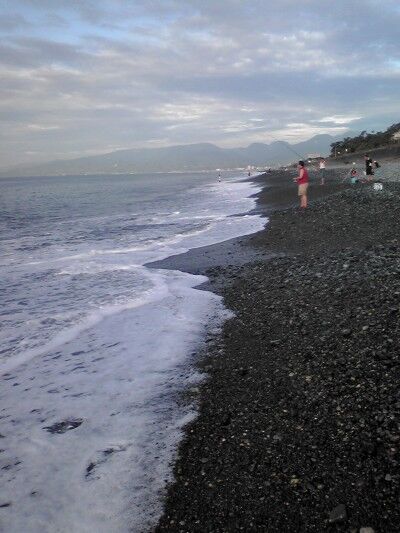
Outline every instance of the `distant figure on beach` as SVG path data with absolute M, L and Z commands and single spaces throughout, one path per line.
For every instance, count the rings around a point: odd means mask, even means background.
M 221 182 L 221 175 L 219 172 L 218 177 L 218 182 Z
M 373 168 L 373 162 L 369 154 L 365 154 L 366 173 L 367 179 L 367 180 L 371 180 L 373 175 L 374 175 Z
M 357 170 L 356 165 L 353 161 L 352 167 L 344 176 L 342 179 L 342 183 L 346 181 L 349 177 L 350 178 L 350 182 L 351 184 L 355 184 L 361 181 L 358 175 L 358 171 Z
M 353 166 L 350 172 L 350 178 L 351 184 L 356 184 L 358 181 L 358 175 L 357 170 L 354 165 Z
M 300 207 L 305 209 L 307 206 L 307 191 L 309 183 L 309 178 L 307 170 L 305 167 L 305 163 L 301 160 L 298 164 L 298 168 L 299 174 L 294 180 L 298 185 L 298 195 L 300 198 Z
M 325 159 L 321 159 L 319 163 L 319 170 L 321 178 L 321 180 L 320 184 L 323 185 L 325 184 L 325 173 L 326 163 Z

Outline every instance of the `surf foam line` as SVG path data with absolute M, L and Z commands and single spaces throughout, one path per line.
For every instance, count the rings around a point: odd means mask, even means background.
M 218 295 L 194 288 L 208 278 L 170 270 L 147 269 L 143 266 L 142 274 L 147 274 L 155 285 L 138 301 L 123 305 L 104 308 L 86 318 L 87 328 L 76 325 L 79 330 L 71 341 L 60 340 L 63 348 L 55 353 L 50 350 L 38 362 L 30 357 L 18 370 L 18 387 L 11 377 L 4 380 L 1 401 L 4 412 L 2 446 L 12 467 L 2 472 L 5 482 L 0 484 L 0 501 L 12 501 L 12 505 L 3 509 L 2 518 L 5 529 L 10 533 L 46 531 L 73 531 L 102 533 L 152 530 L 161 512 L 166 483 L 172 476 L 171 465 L 185 425 L 193 415 L 192 406 L 182 407 L 175 403 L 174 396 L 189 385 L 198 383 L 193 366 L 193 357 L 201 346 L 207 332 L 219 327 L 229 315 Z M 81 425 L 63 435 L 46 431 L 60 422 L 79 418 Z M 229 238 L 256 231 L 259 222 L 235 226 Z M 195 246 L 186 246 L 186 250 L 225 240 L 214 234 Z M 161 254 L 165 257 L 178 252 L 169 248 Z M 88 318 L 94 319 L 93 327 L 87 324 Z
M 192 418 L 193 406 L 178 405 L 177 394 L 189 386 L 196 386 L 201 378 L 193 368 L 193 355 L 202 344 L 206 332 L 218 328 L 225 318 L 222 298 L 209 292 L 192 289 L 202 278 L 177 271 L 168 271 L 168 293 L 161 301 L 105 318 L 103 322 L 62 347 L 60 351 L 46 354 L 37 365 L 35 360 L 19 368 L 15 378 L 2 381 L 0 396 L 2 408 L 3 459 L 11 465 L 10 469 L 0 471 L 0 502 L 12 502 L 9 507 L 2 509 L 2 525 L 7 533 L 25 533 L 78 531 L 82 533 L 118 533 L 150 531 L 161 513 L 166 480 L 172 480 L 171 464 L 185 424 Z M 47 431 L 69 421 L 78 423 L 77 427 L 66 431 Z M 14 387 L 17 378 L 19 385 Z
M 150 279 L 156 285 L 147 292 L 145 297 L 127 304 L 106 306 L 89 315 L 79 323 L 56 334 L 52 340 L 39 347 L 32 348 L 5 360 L 0 366 L 0 376 L 10 372 L 33 359 L 57 348 L 75 339 L 78 335 L 94 326 L 109 316 L 142 306 L 160 300 L 168 294 L 168 283 L 165 276 L 165 271 L 160 270 L 157 275 L 157 270 L 139 266 L 141 273 Z M 143 265 L 173 256 L 185 253 L 192 249 L 225 241 L 215 236 L 204 242 L 193 243 L 189 246 L 179 246 L 174 249 L 168 247 L 163 250 L 157 249 L 153 250 L 152 258 L 144 258 Z M 137 251 L 137 248 L 127 248 L 129 249 L 115 250 L 91 251 L 89 256 L 104 256 L 118 254 L 123 255 L 133 251 Z M 258 224 L 248 228 L 247 231 L 241 231 L 233 236 L 240 236 L 256 232 L 264 226 L 264 219 L 259 215 L 251 215 L 252 220 L 258 221 Z M 174 244 L 181 243 L 185 235 L 179 234 L 169 241 Z M 65 259 L 81 259 L 85 254 L 80 254 L 73 256 L 59 258 L 55 261 Z M 199 282 L 194 287 L 208 280 L 206 276 L 199 276 Z M 254 184 L 248 184 L 249 188 L 261 190 L 261 186 Z M 131 264 L 120 266 L 124 269 L 138 266 Z M 200 234 L 204 235 L 204 231 L 195 231 L 194 234 Z M 105 265 L 101 270 L 105 271 L 109 269 Z M 234 218 L 231 214 L 223 219 Z M 64 269 L 63 274 L 68 274 Z M 242 217 L 248 219 L 248 215 Z M 42 262 L 29 263 L 38 264 Z M 228 239 L 233 237 L 229 235 Z M 194 235 L 187 235 L 189 237 Z
M 79 334 L 93 327 L 106 318 L 119 313 L 162 300 L 168 295 L 169 291 L 165 273 L 155 271 L 150 273 L 149 269 L 143 268 L 143 274 L 150 278 L 154 286 L 143 296 L 139 299 L 131 302 L 127 304 L 106 306 L 97 310 L 89 315 L 81 322 L 56 334 L 54 338 L 49 342 L 39 347 L 33 348 L 17 355 L 11 357 L 0 365 L 0 376 L 8 373 L 20 366 L 39 356 L 52 351 L 69 342 L 76 338 Z M 204 276 L 199 276 L 199 285 L 208 279 Z

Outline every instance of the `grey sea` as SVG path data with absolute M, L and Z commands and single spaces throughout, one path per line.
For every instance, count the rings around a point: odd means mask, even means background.
M 0 358 L 0 530 L 9 532 L 108 532 L 141 531 L 152 526 L 161 512 L 163 489 L 171 475 L 170 466 L 184 424 L 195 414 L 175 401 L 178 392 L 200 380 L 192 365 L 193 354 L 210 328 L 217 328 L 228 315 L 217 295 L 195 289 L 205 278 L 178 271 L 149 268 L 145 264 L 196 248 L 260 230 L 265 223 L 258 215 L 242 214 L 251 211 L 257 186 L 236 173 L 225 173 L 219 183 L 216 173 L 27 178 L 1 179 L 0 184 L 1 301 Z

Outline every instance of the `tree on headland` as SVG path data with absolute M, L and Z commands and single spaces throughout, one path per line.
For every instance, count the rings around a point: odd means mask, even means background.
M 352 153 L 360 151 L 366 151 L 391 144 L 392 143 L 400 141 L 400 123 L 396 123 L 391 126 L 384 132 L 373 132 L 369 133 L 364 130 L 358 136 L 352 137 L 347 137 L 340 141 L 335 142 L 331 144 L 331 156 L 344 155 L 347 153 Z

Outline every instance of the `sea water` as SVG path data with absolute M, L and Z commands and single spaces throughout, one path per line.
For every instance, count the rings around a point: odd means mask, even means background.
M 227 315 L 219 296 L 195 288 L 207 278 L 178 271 L 147 268 L 146 264 L 187 250 L 257 231 L 265 225 L 260 216 L 244 214 L 253 208 L 256 186 L 233 173 L 218 181 L 215 173 L 173 174 L 2 179 L 0 183 L 1 307 L 0 352 L 0 530 L 8 533 L 55 532 L 108 532 L 143 531 L 153 526 L 162 511 L 163 490 L 171 475 L 171 464 L 183 427 L 194 413 L 176 401 L 178 393 L 201 379 L 193 368 L 193 357 L 210 327 L 218 328 Z

